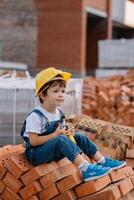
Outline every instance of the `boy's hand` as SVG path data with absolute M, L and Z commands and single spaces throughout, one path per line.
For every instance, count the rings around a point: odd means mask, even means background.
M 65 132 L 65 134 L 71 133 L 72 135 L 76 132 L 75 131 L 74 127 L 70 127 L 72 128 L 68 128 Z
M 60 126 L 58 126 L 55 132 L 54 131 L 55 136 L 61 135 L 65 133 L 65 128 L 60 128 Z

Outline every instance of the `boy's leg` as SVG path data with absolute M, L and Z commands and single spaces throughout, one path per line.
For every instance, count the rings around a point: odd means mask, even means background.
M 70 141 L 66 135 L 61 135 L 54 138 L 49 140 L 49 141 L 44 144 L 37 147 L 34 147 L 30 149 L 27 151 L 26 152 L 27 157 L 28 157 L 32 164 L 36 165 L 44 163 L 47 163 L 53 161 L 59 160 L 63 158 L 63 157 L 67 157 L 71 162 L 73 162 L 75 158 L 78 154 L 82 153 L 82 150 L 76 145 L 71 141 Z M 32 155 L 32 156 L 30 155 L 31 153 Z
M 98 151 L 98 148 L 95 143 L 90 140 L 89 140 L 87 136 L 81 133 L 77 132 L 74 136 L 75 139 L 77 144 L 78 145 L 80 149 L 82 149 L 85 154 L 90 158 L 93 158 Z M 99 159 L 99 157 L 96 158 L 98 159 L 97 162 Z
M 33 157 L 32 155 L 30 162 L 31 160 L 32 164 L 37 165 L 44 163 L 47 163 L 52 161 L 62 159 L 60 158 L 66 157 L 72 162 L 81 170 L 83 175 L 84 181 L 87 181 L 100 178 L 100 177 L 104 176 L 110 172 L 111 170 L 112 169 L 108 167 L 96 166 L 98 165 L 89 164 L 81 155 L 82 150 L 75 144 L 66 136 L 64 134 L 50 140 L 46 143 L 38 147 L 34 148 L 33 148 L 30 150 L 29 151 L 33 151 Z M 28 151 L 27 152 L 26 151 L 28 157 Z
M 80 133 L 76 133 L 75 136 L 74 136 L 78 146 L 81 148 L 86 155 L 94 160 L 99 164 L 104 166 L 105 167 L 111 167 L 114 171 L 114 169 L 118 169 L 126 165 L 126 163 L 127 162 L 123 161 L 114 160 L 110 158 L 104 158 L 100 152 L 98 151 L 98 147 L 91 141 L 90 141 L 86 135 Z

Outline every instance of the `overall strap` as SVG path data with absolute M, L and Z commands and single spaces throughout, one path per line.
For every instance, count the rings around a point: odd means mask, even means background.
M 44 117 L 47 123 L 49 123 L 48 119 L 47 118 L 40 110 L 36 109 L 33 110 L 33 111 L 28 114 L 26 118 L 32 113 L 33 112 L 34 112 L 40 116 L 40 117 Z M 25 120 L 22 127 L 21 132 L 20 134 L 23 139 L 26 140 L 27 140 L 27 137 L 24 137 L 23 135 L 25 131 L 26 127 L 26 119 Z
M 40 116 L 45 118 L 46 122 L 49 123 L 49 121 L 47 117 L 39 110 L 37 109 L 35 109 L 31 112 L 34 112 Z
M 40 110 L 36 109 L 33 110 L 33 111 L 28 114 L 26 118 L 33 112 L 34 112 L 40 116 L 41 117 L 45 118 L 46 121 L 49 125 L 50 123 L 48 119 Z M 21 128 L 21 133 L 20 133 L 22 138 L 25 140 L 28 139 L 23 136 L 23 135 L 25 131 L 26 127 L 26 119 L 25 119 L 22 129 Z M 61 120 L 60 118 L 61 124 L 65 118 L 65 116 L 63 112 L 59 109 L 58 109 L 61 115 Z
M 34 112 L 38 114 L 40 116 L 45 118 L 48 123 L 49 123 L 49 121 L 47 117 L 39 110 L 37 109 L 35 109 L 31 112 Z M 62 112 L 63 111 L 58 108 L 59 111 L 61 116 L 61 120 L 62 122 L 64 118 L 65 120 L 65 114 Z
M 58 108 L 59 111 L 61 116 L 61 124 L 65 119 L 65 115 L 62 110 L 61 110 Z

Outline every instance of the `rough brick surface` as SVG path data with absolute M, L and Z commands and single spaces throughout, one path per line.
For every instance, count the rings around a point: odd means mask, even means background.
M 123 180 L 122 180 L 118 187 L 119 187 L 120 191 L 123 197 L 125 195 L 134 188 L 132 182 L 130 178 L 127 179 Z
M 70 189 L 83 182 L 83 181 L 79 173 L 74 173 L 76 174 L 73 174 L 65 178 L 57 183 L 58 190 L 62 193 L 65 191 Z
M 128 149 L 126 152 L 126 158 L 134 158 L 134 149 Z
M 28 161 L 26 159 L 24 155 L 25 154 L 18 154 L 20 155 L 15 155 L 10 157 L 8 164 L 7 166 L 6 164 L 7 169 L 17 178 L 19 178 L 23 173 L 27 171 L 31 168 L 32 168 L 32 164 L 31 166 Z
M 69 190 L 67 191 L 66 191 L 63 193 L 53 198 L 53 200 L 76 200 L 77 199 L 76 195 L 73 190 Z
M 74 164 L 70 163 L 64 166 L 60 167 L 59 168 L 60 172 L 62 177 L 63 178 L 72 174 L 76 172 L 77 172 L 77 170 Z
M 1 179 L 0 182 L 0 195 L 2 193 L 5 187 L 5 185 L 3 181 Z
M 33 168 L 26 173 L 22 176 L 21 177 L 22 180 L 25 185 L 26 185 L 33 181 L 38 179 L 44 175 L 45 175 L 50 172 L 58 168 L 58 164 L 57 166 L 56 162 L 51 162 L 50 164 L 46 164 L 40 165 L 36 167 Z
M 40 182 L 43 188 L 45 188 L 49 185 L 56 182 L 57 181 L 61 179 L 62 179 L 63 176 L 61 174 L 59 169 L 57 169 L 48 173 L 44 176 L 40 178 Z
M 21 197 L 25 200 L 31 197 L 36 194 L 40 191 L 41 191 L 41 187 L 39 183 L 40 182 L 35 181 L 31 183 L 22 189 L 21 189 L 19 193 L 20 193 Z
M 83 113 L 91 116 L 91 117 L 111 122 L 113 123 L 125 125 L 134 127 L 134 122 L 133 118 L 134 108 L 133 100 L 131 100 L 131 96 L 133 96 L 133 89 L 130 85 L 134 80 L 134 71 L 131 71 L 131 72 L 123 76 L 121 75 L 113 76 L 100 79 L 101 78 L 88 77 L 84 79 L 83 94 L 83 102 L 82 106 L 83 110 Z M 107 86 L 106 84 L 107 81 Z
M 50 185 L 44 189 L 39 193 L 39 197 L 41 200 L 45 200 L 43 199 L 48 200 L 59 194 L 59 192 L 55 184 L 52 184 Z
M 121 196 L 121 194 L 117 186 L 111 186 L 113 187 L 109 187 L 100 191 L 96 193 L 83 198 L 80 199 L 82 200 L 118 200 Z
M 39 200 L 39 198 L 38 197 L 34 195 L 34 196 L 31 197 L 27 200 Z
M 6 172 L 6 168 L 4 166 L 0 165 L 0 178 L 1 180 Z
M 75 165 L 65 158 L 57 162 L 52 162 L 48 164 L 44 164 L 36 166 L 32 166 L 27 160 L 22 151 L 18 150 L 17 146 L 9 146 L 4 148 L 4 150 L 0 149 L 2 155 L 0 156 L 4 161 L 0 162 L 1 177 L 0 182 L 0 200 L 50 200 L 100 200 L 134 200 L 134 172 L 131 166 L 127 166 L 122 168 L 111 172 L 110 174 L 99 179 L 91 181 L 84 183 L 80 172 L 75 166 Z M 11 152 L 8 150 L 11 149 Z
M 23 184 L 20 180 L 16 179 L 11 173 L 7 172 L 3 180 L 4 184 L 8 187 L 13 191 L 16 193 L 22 188 Z
M 128 177 L 134 175 L 134 172 L 132 168 L 133 167 L 128 166 L 121 168 L 122 169 L 112 171 L 109 175 L 111 179 L 112 182 L 115 182 L 125 178 L 126 177 Z
M 1 196 L 4 200 L 21 200 L 21 197 L 11 190 L 10 188 L 6 187 L 3 192 Z
M 128 166 L 132 166 L 130 167 L 134 168 L 134 159 L 128 159 L 127 157 L 126 161 Z
M 75 189 L 76 195 L 79 197 L 77 198 L 83 197 L 98 191 L 102 189 L 107 186 L 107 185 L 111 183 L 111 181 L 109 177 L 110 176 L 105 176 L 99 179 L 94 181 L 90 181 L 82 184 L 80 186 L 76 186 Z

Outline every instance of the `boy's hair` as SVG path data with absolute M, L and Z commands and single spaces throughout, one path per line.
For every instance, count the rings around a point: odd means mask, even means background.
M 60 80 L 54 80 L 49 82 L 44 85 L 43 86 L 40 90 L 39 93 L 43 93 L 44 96 L 48 95 L 47 94 L 48 89 L 56 86 L 59 85 L 59 87 L 66 87 L 66 81 L 62 80 L 58 79 Z M 42 105 L 43 101 L 41 97 L 40 96 L 39 94 L 39 100 Z M 59 76 L 55 76 L 58 77 L 63 77 L 61 76 L 57 75 Z

